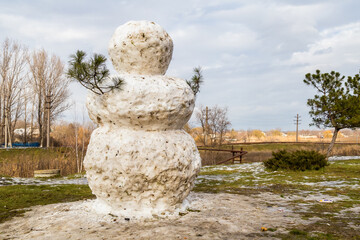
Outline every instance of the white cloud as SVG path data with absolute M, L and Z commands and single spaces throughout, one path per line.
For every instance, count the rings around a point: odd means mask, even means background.
M 48 41 L 59 42 L 70 42 L 74 40 L 86 40 L 94 37 L 96 32 L 95 30 L 76 28 L 75 27 L 63 24 L 60 22 L 54 22 L 48 21 L 46 22 L 25 17 L 17 15 L 7 14 L 0 14 L 0 24 L 2 28 L 6 28 L 10 31 L 17 31 L 17 34 L 26 37 L 33 39 L 40 39 Z
M 259 42 L 257 38 L 257 34 L 249 29 L 245 28 L 235 31 L 228 31 L 219 34 L 213 43 L 214 47 L 218 46 L 220 49 L 229 50 L 249 50 L 254 48 L 259 45 Z
M 304 51 L 296 52 L 293 53 L 291 59 L 290 64 L 295 65 L 303 65 L 301 69 L 305 69 L 308 71 L 312 71 L 315 69 L 321 69 L 326 71 L 333 70 L 340 71 L 341 69 L 350 70 L 347 66 L 353 66 L 360 65 L 360 21 L 342 26 L 326 29 L 320 33 L 320 39 L 317 41 L 308 45 L 308 49 Z M 353 74 L 357 72 L 358 68 L 353 69 Z

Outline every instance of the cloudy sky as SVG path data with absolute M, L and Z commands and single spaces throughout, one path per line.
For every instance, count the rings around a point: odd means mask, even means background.
M 174 43 L 174 54 L 167 75 L 190 79 L 194 66 L 203 66 L 205 82 L 197 99 L 197 106 L 203 105 L 228 107 L 230 119 L 234 129 L 259 129 L 268 130 L 278 128 L 285 130 L 295 130 L 293 119 L 296 114 L 300 114 L 302 119 L 300 128 L 308 129 L 310 121 L 306 101 L 316 93 L 302 82 L 305 74 L 319 69 L 323 71 L 335 70 L 345 75 L 354 75 L 360 71 L 360 1 L 354 0 L 301 0 L 258 0 L 247 1 L 235 0 L 183 0 L 179 1 L 157 0 L 140 0 L 126 1 L 104 0 L 100 1 L 70 0 L 53 1 L 41 0 L 0 0 L 0 30 L 1 42 L 7 37 L 18 41 L 32 49 L 42 48 L 61 57 L 66 63 L 70 55 L 80 48 L 89 53 L 101 53 L 107 55 L 107 45 L 115 29 L 120 25 L 130 20 L 148 20 L 158 22 L 171 36 Z M 77 108 L 81 109 L 85 101 L 86 91 L 75 83 L 71 85 L 72 101 L 76 101 Z M 72 121 L 74 110 L 64 113 L 63 120 Z

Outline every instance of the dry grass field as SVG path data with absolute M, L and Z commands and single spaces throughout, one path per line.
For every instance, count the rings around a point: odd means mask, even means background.
M 269 143 L 263 142 L 265 143 L 256 142 L 258 143 L 244 143 L 227 145 L 223 145 L 219 147 L 212 147 L 215 149 L 225 149 L 232 150 L 230 149 L 238 150 L 242 149 L 248 152 L 243 158 L 245 163 L 254 162 L 261 162 L 271 157 L 273 151 L 284 150 L 292 151 L 301 150 L 314 150 L 319 152 L 325 154 L 329 143 L 316 143 L 312 142 L 292 143 L 287 143 L 275 142 Z M 201 150 L 200 153 L 202 158 L 202 162 L 203 166 L 209 165 L 213 165 L 221 161 L 228 159 L 232 157 L 231 153 L 224 152 L 208 151 Z M 337 156 L 360 156 L 360 144 L 344 143 L 337 143 L 333 150 L 332 155 Z
M 0 176 L 21 177 L 33 177 L 34 170 L 53 169 L 60 169 L 62 176 L 73 174 L 77 172 L 77 165 L 74 151 L 70 148 L 52 148 L 48 149 L 40 148 L 25 148 L 21 149 L 0 149 Z
M 0 176 L 21 177 L 33 177 L 34 170 L 51 169 L 61 169 L 61 176 L 77 173 L 77 164 L 74 148 L 59 148 L 52 148 L 48 149 L 40 148 L 14 149 L 0 149 Z M 297 143 L 283 143 L 279 142 L 265 143 L 255 142 L 257 143 L 244 143 L 227 145 L 223 145 L 220 147 L 213 147 L 215 148 L 240 150 L 242 147 L 243 150 L 248 152 L 243 159 L 245 163 L 254 162 L 261 162 L 271 157 L 273 151 L 283 150 L 284 149 L 289 151 L 302 150 L 314 150 L 325 153 L 329 143 L 313 143 L 309 142 Z M 213 165 L 221 161 L 228 159 L 232 157 L 232 153 L 222 152 L 206 151 L 200 150 L 203 166 L 209 165 Z M 347 143 L 337 143 L 334 148 L 333 155 L 344 156 L 360 156 L 360 145 Z

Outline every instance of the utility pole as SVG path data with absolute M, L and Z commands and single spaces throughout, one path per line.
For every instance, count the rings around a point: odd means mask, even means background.
M 12 149 L 12 145 L 10 129 L 8 118 L 8 108 L 5 108 L 5 146 L 3 147 L 8 148 L 9 145 Z
M 47 148 L 49 148 L 50 144 L 50 115 L 51 103 L 51 99 L 52 95 L 46 95 L 46 101 L 47 117 Z
M 208 106 L 206 106 L 206 111 L 205 126 L 205 134 L 204 139 L 205 137 L 204 141 L 205 139 L 205 145 L 207 145 L 207 141 L 208 129 Z
M 5 112 L 5 116 L 4 114 L 5 119 L 5 123 L 4 132 L 5 132 L 4 137 L 4 144 L 5 142 L 4 147 L 7 148 L 8 148 L 8 138 L 7 140 L 8 136 L 8 133 L 7 128 L 8 130 L 7 126 L 8 128 L 7 118 L 6 109 Z
M 27 123 L 27 98 L 28 98 L 26 94 L 25 93 L 24 99 L 25 97 L 24 110 L 24 142 L 26 145 L 27 141 L 27 125 L 26 127 Z
M 298 142 L 298 127 L 301 121 L 301 115 L 300 117 L 298 113 L 295 118 L 296 130 L 296 142 Z

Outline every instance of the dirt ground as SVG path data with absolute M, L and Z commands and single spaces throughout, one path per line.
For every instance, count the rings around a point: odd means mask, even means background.
M 186 211 L 171 216 L 140 220 L 132 219 L 128 220 L 112 215 L 98 215 L 93 209 L 93 200 L 33 207 L 31 211 L 27 212 L 24 217 L 18 217 L 0 225 L 0 239 L 49 239 L 53 240 L 60 239 L 144 239 L 269 239 L 274 238 L 275 234 L 283 233 L 292 226 L 303 223 L 309 224 L 291 211 L 277 206 L 283 199 L 270 193 L 261 194 L 251 197 L 242 195 L 226 194 L 191 193 L 188 198 L 190 204 Z M 266 227 L 269 231 L 262 231 L 261 227 Z M 274 228 L 277 232 L 271 232 Z

